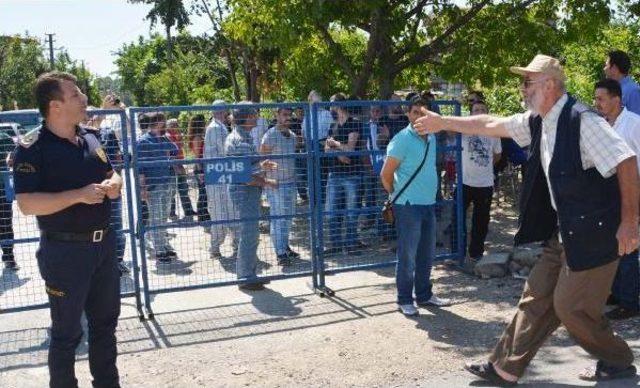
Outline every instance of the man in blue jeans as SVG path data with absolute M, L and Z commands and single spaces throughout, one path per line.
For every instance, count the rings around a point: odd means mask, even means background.
M 337 254 L 343 250 L 352 255 L 359 255 L 366 246 L 357 239 L 358 213 L 353 210 L 360 208 L 359 201 L 361 197 L 358 192 L 361 186 L 363 169 L 359 156 L 346 156 L 342 155 L 330 159 L 329 174 L 328 173 L 326 206 L 328 213 L 329 231 L 328 242 L 330 247 L 325 250 L 326 255 Z M 336 121 L 333 125 L 325 143 L 325 152 L 346 152 L 359 151 L 363 132 L 361 122 L 354 120 L 345 106 L 335 106 L 331 108 L 335 115 Z M 345 101 L 346 97 L 340 93 L 332 96 L 331 101 Z M 343 229 L 347 229 L 343 239 Z M 341 214 L 342 210 L 346 210 L 346 214 Z
M 229 196 L 241 221 L 237 230 L 239 234 L 239 241 L 236 265 L 236 272 L 237 278 L 245 281 L 238 287 L 242 290 L 255 291 L 264 289 L 264 285 L 269 282 L 258 279 L 256 275 L 258 258 L 257 251 L 259 244 L 259 231 L 260 201 L 263 187 L 276 187 L 276 182 L 264 176 L 262 172 L 277 169 L 277 164 L 268 160 L 260 161 L 253 158 L 246 161 L 251 164 L 252 177 L 249 183 L 232 183 L 228 185 Z M 250 132 L 256 125 L 258 113 L 247 100 L 238 105 L 248 105 L 233 110 L 234 129 L 227 137 L 225 141 L 225 156 L 252 156 L 259 155 Z
M 414 287 L 417 306 L 447 306 L 450 301 L 433 296 L 430 278 L 432 263 L 435 256 L 435 206 L 438 183 L 436 169 L 436 159 L 437 147 L 434 135 L 420 136 L 413 127 L 413 123 L 423 114 L 420 109 L 428 107 L 428 102 L 417 95 L 410 101 L 408 116 L 411 124 L 395 135 L 387 147 L 387 156 L 381 174 L 381 180 L 386 191 L 391 194 L 391 199 L 395 198 L 406 184 L 407 186 L 395 203 L 394 208 L 396 230 L 398 235 L 396 277 L 399 310 L 407 316 L 415 316 L 419 313 L 414 303 Z M 419 167 L 419 171 L 411 182 L 407 183 Z M 420 166 L 426 151 L 427 155 L 424 165 Z
M 289 235 L 295 211 L 296 189 L 296 159 L 289 157 L 277 157 L 278 170 L 267 172 L 267 178 L 277 181 L 277 188 L 265 188 L 270 207 L 270 216 L 282 218 L 275 218 L 270 221 L 271 240 L 277 255 L 277 261 L 279 265 L 287 265 L 301 256 L 289 247 Z M 268 130 L 263 137 L 260 150 L 262 154 L 291 155 L 296 152 L 296 136 L 290 128 L 292 109 L 285 107 L 277 108 L 276 117 L 276 125 Z
M 138 141 L 137 146 L 139 162 L 148 162 L 139 166 L 139 178 L 142 198 L 147 202 L 149 214 L 149 226 L 156 227 L 164 225 L 169 215 L 171 194 L 169 185 L 176 185 L 176 180 L 173 168 L 168 162 L 176 158 L 178 154 L 178 148 L 165 135 L 165 116 L 160 113 L 146 113 L 139 119 L 141 130 L 149 130 Z M 153 228 L 149 232 L 155 253 L 156 265 L 169 265 L 177 258 L 177 254 L 168 241 L 168 234 L 166 229 Z

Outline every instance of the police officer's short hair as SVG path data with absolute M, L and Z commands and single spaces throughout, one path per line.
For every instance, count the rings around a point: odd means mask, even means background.
M 253 103 L 249 101 L 242 101 L 237 104 L 240 105 L 248 105 L 246 106 L 237 107 L 232 110 L 233 119 L 236 125 L 240 126 L 244 125 L 248 118 L 253 115 L 257 115 L 257 111 L 253 106 L 252 108 Z
M 605 89 L 611 96 L 616 97 L 622 98 L 622 92 L 620 84 L 617 80 L 608 78 L 598 81 L 595 85 L 595 89 Z
M 53 72 L 42 73 L 37 79 L 34 89 L 34 95 L 41 115 L 46 118 L 49 112 L 49 103 L 54 100 L 61 101 L 63 100 L 63 94 L 61 86 L 63 81 L 70 81 L 77 85 L 77 78 L 73 75 L 69 73 L 57 71 L 51 71 Z
M 609 63 L 611 65 L 615 65 L 619 69 L 621 73 L 625 74 L 629 74 L 631 67 L 631 62 L 629 57 L 627 53 L 623 51 L 619 50 L 613 50 L 608 53 Z

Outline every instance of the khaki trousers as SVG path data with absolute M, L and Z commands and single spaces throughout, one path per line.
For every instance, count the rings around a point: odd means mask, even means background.
M 608 321 L 602 314 L 618 265 L 618 260 L 593 269 L 575 272 L 568 268 L 563 247 L 556 237 L 547 242 L 542 256 L 531 271 L 518 305 L 518 310 L 513 319 L 502 335 L 489 359 L 494 365 L 508 373 L 520 377 L 542 344 L 562 323 L 571 336 L 580 346 L 594 357 L 610 365 L 622 368 L 628 367 L 633 361 L 633 354 L 625 341 L 613 332 Z

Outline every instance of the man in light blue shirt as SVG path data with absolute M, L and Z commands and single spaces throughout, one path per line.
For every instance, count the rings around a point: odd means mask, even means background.
M 411 123 L 392 138 L 387 148 L 387 156 L 381 174 L 381 179 L 385 190 L 391 194 L 391 199 L 394 200 L 398 197 L 393 207 L 398 238 L 396 277 L 398 296 L 397 302 L 402 313 L 408 316 L 419 315 L 414 303 L 413 293 L 415 284 L 415 299 L 418 306 L 448 306 L 449 301 L 433 296 L 430 275 L 433 260 L 435 256 L 435 211 L 436 193 L 438 185 L 436 167 L 437 148 L 435 135 L 423 136 L 419 135 L 412 126 L 416 119 L 424 115 L 420 109 L 428 107 L 428 102 L 416 95 L 409 105 L 408 117 Z M 402 193 L 403 188 L 419 168 L 420 170 Z M 426 154 L 424 165 L 420 166 Z
M 608 52 L 608 57 L 605 64 L 604 69 L 607 78 L 615 79 L 619 82 L 622 90 L 622 104 L 627 110 L 640 115 L 640 87 L 630 76 L 631 62 L 627 53 L 619 50 Z

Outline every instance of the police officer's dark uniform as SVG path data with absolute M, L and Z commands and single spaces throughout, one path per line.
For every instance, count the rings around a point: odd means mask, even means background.
M 109 229 L 111 203 L 107 196 L 101 204 L 76 204 L 53 214 L 37 217 L 38 225 L 41 232 L 40 245 L 36 254 L 40 271 L 45 282 L 50 304 L 52 327 L 48 361 L 51 387 L 77 387 L 74 369 L 75 351 L 81 339 L 81 314 L 85 310 L 89 327 L 89 363 L 95 387 L 118 387 L 117 353 L 115 331 L 120 310 L 120 275 L 117 268 L 115 233 Z M 43 192 L 51 193 L 77 189 L 93 183 L 100 183 L 109 178 L 113 169 L 96 135 L 81 127 L 77 127 L 78 145 L 59 137 L 49 130 L 45 123 L 41 127 L 31 132 L 22 139 L 16 151 L 14 167 L 15 194 Z

